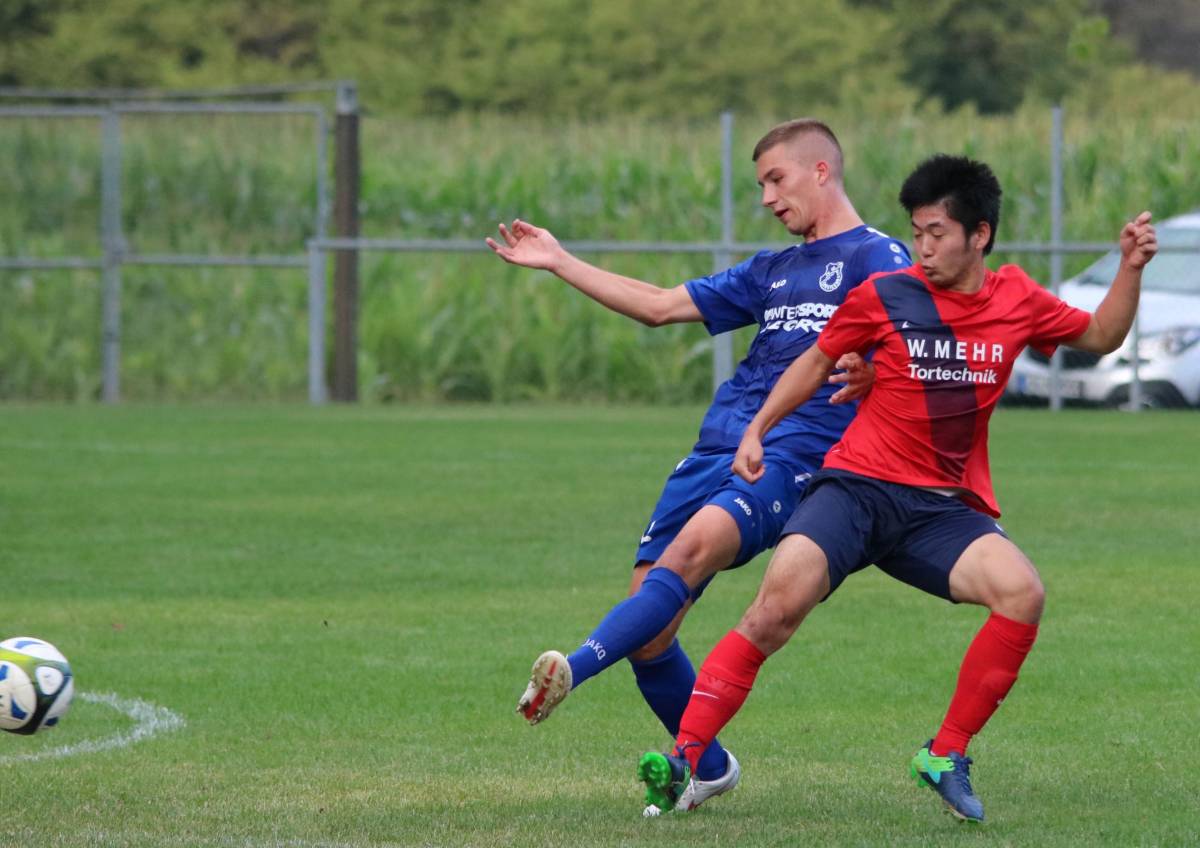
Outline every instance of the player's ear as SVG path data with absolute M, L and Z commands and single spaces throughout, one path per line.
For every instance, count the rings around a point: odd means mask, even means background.
M 973 250 L 982 250 L 986 247 L 991 236 L 991 228 L 989 223 L 985 221 L 981 221 L 977 226 L 971 238 L 971 246 Z

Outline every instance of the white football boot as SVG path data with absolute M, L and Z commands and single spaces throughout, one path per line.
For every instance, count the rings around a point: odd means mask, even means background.
M 709 799 L 727 792 L 736 787 L 740 779 L 740 765 L 732 753 L 726 749 L 728 760 L 728 766 L 725 774 L 716 779 L 707 781 L 699 779 L 693 776 L 681 795 L 675 807 L 675 812 L 687 812 L 695 809 Z
M 532 725 L 546 719 L 558 704 L 563 701 L 572 688 L 572 673 L 566 657 L 559 652 L 551 650 L 540 655 L 533 665 L 528 686 L 518 702 L 517 711 Z

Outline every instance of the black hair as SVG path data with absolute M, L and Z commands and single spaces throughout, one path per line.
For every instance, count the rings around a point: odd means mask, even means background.
M 916 208 L 944 203 L 949 217 L 963 225 L 965 233 L 972 233 L 981 222 L 987 222 L 991 230 L 990 238 L 983 251 L 984 255 L 989 254 L 994 244 L 998 224 L 1002 192 L 999 182 L 988 165 L 965 157 L 937 154 L 921 162 L 905 181 L 899 195 L 899 202 L 911 214 Z

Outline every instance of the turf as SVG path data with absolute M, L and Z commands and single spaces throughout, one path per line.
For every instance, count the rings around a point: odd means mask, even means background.
M 951 607 L 871 572 L 856 577 L 806 623 L 792 644 L 766 665 L 753 696 L 723 737 L 745 767 L 742 787 L 691 816 L 643 820 L 634 770 L 640 752 L 667 744 L 622 666 L 585 684 L 547 723 L 531 729 L 511 713 L 534 656 L 547 647 L 572 648 L 625 588 L 630 557 L 663 478 L 689 446 L 700 412 L 693 408 L 553 408 L 53 407 L 0 407 L 0 582 L 6 635 L 36 635 L 56 643 L 72 661 L 82 693 L 59 728 L 30 738 L 0 734 L 0 845 L 94 846 L 683 845 L 1191 845 L 1200 843 L 1200 681 L 1197 573 L 1200 480 L 1195 415 L 1000 410 L 993 422 L 993 468 L 1007 528 L 1040 568 L 1050 593 L 1042 635 L 1016 689 L 974 746 L 976 787 L 987 805 L 988 824 L 968 831 L 940 813 L 936 797 L 909 782 L 906 760 L 940 722 L 962 651 L 983 617 L 978 609 Z M 717 580 L 684 627 L 683 642 L 697 662 L 749 603 L 765 562 L 761 560 Z M 136 723 L 97 695 L 168 709 L 183 725 L 125 745 Z

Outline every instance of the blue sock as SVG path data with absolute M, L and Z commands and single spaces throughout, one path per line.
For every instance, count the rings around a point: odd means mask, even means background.
M 616 605 L 578 649 L 567 657 L 572 672 L 573 688 L 643 646 L 664 630 L 690 597 L 690 590 L 683 579 L 665 567 L 655 567 L 648 572 L 638 592 Z
M 631 661 L 637 684 L 645 700 L 673 738 L 678 734 L 680 720 L 690 698 L 696 676 L 691 662 L 676 639 L 663 654 L 645 662 Z M 697 765 L 696 777 L 701 780 L 713 780 L 724 775 L 728 767 L 728 760 L 725 750 L 715 738 L 701 757 Z

